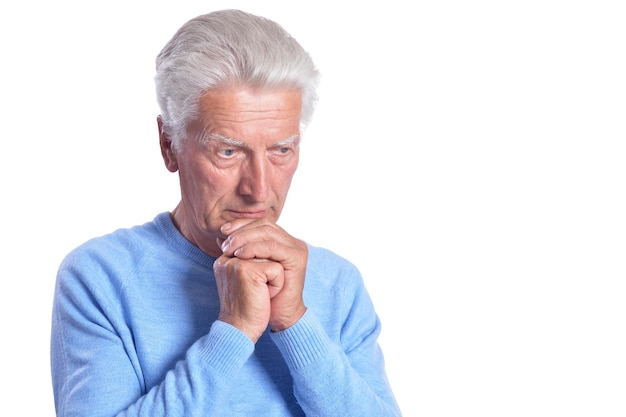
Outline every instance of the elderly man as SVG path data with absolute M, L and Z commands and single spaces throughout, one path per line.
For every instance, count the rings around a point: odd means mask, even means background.
M 383 356 L 377 340 L 381 325 L 357 268 L 332 252 L 297 239 L 277 225 L 299 158 L 300 135 L 315 108 L 318 73 L 307 52 L 275 22 L 239 11 L 227 10 L 196 17 L 182 26 L 157 57 L 156 85 L 161 114 L 157 119 L 162 157 L 168 170 L 178 173 L 182 200 L 171 212 L 162 212 L 148 223 L 89 240 L 68 254 L 59 268 L 53 308 L 51 359 L 55 403 L 57 416 L 399 416 L 399 411 L 385 373 Z

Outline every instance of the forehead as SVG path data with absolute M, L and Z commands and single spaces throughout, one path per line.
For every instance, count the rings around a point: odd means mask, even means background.
M 222 124 L 228 125 L 241 124 L 292 124 L 300 121 L 302 102 L 302 95 L 300 89 L 282 88 L 265 88 L 261 89 L 244 86 L 230 86 L 223 88 L 207 91 L 200 97 L 199 104 L 200 117 L 206 127 L 217 128 Z
M 263 148 L 284 141 L 288 138 L 299 137 L 302 102 L 300 90 L 287 88 L 261 89 L 255 89 L 243 86 L 231 87 L 208 91 L 201 96 L 199 103 L 199 119 L 187 126 L 190 133 L 197 138 L 202 138 L 201 142 L 217 137 L 228 138 L 242 146 L 253 148 L 258 146 Z

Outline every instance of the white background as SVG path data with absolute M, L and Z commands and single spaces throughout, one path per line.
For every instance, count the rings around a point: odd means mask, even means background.
M 320 106 L 304 139 L 302 161 L 281 223 L 293 234 L 344 255 L 360 267 L 383 322 L 382 345 L 386 355 L 389 377 L 405 416 L 626 416 L 626 220 L 625 116 L 626 104 L 626 16 L 618 1 L 386 1 L 382 2 L 210 1 L 38 1 L 4 2 L 0 11 L 2 183 L 2 249 L 0 303 L 4 386 L 0 414 L 54 416 L 48 357 L 51 303 L 56 269 L 63 256 L 85 239 L 152 219 L 156 213 L 174 208 L 178 198 L 177 177 L 166 170 L 159 155 L 153 82 L 154 57 L 179 26 L 191 17 L 219 8 L 240 8 L 278 20 L 309 50 L 323 74 Z

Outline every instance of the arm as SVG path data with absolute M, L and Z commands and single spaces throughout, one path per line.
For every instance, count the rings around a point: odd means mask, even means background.
M 304 304 L 303 292 L 305 276 L 307 272 L 308 249 L 306 244 L 290 236 L 278 226 L 261 222 L 253 222 L 246 224 L 230 224 L 229 236 L 222 246 L 227 262 L 243 265 L 248 261 L 261 259 L 282 265 L 284 273 L 280 288 L 271 299 L 269 324 L 272 331 L 271 336 L 283 355 L 294 380 L 294 393 L 306 415 L 319 416 L 335 415 L 367 417 L 401 416 L 386 377 L 383 356 L 377 341 L 380 330 L 380 323 L 360 275 L 354 266 L 340 271 L 329 267 L 329 275 L 337 279 L 338 285 L 327 288 L 316 297 L 323 299 L 332 298 L 332 302 L 314 303 L 317 313 L 326 314 L 323 324 Z
M 380 331 L 380 324 L 367 297 L 364 293 L 351 312 L 352 317 L 343 331 L 346 342 L 339 345 L 330 338 L 317 317 L 309 310 L 298 323 L 285 331 L 272 333 L 272 338 L 282 353 L 294 378 L 294 391 L 299 403 L 307 415 L 334 415 L 368 417 L 400 416 L 401 415 L 386 377 L 383 356 L 376 339 Z
M 157 416 L 221 415 L 226 393 L 238 371 L 252 354 L 254 347 L 251 341 L 240 332 L 223 322 L 215 322 L 208 333 L 191 345 L 184 355 L 165 375 L 162 381 L 154 387 L 146 386 L 146 376 L 139 358 L 130 321 L 137 317 L 129 317 L 122 304 L 119 286 L 112 282 L 104 269 L 84 262 L 73 262 L 81 267 L 64 267 L 60 269 L 54 298 L 51 345 L 51 367 L 57 417 L 92 416 Z

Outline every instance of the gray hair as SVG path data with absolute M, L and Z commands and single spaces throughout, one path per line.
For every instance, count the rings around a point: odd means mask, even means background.
M 252 87 L 277 87 L 298 88 L 302 93 L 302 111 L 300 123 L 302 129 L 309 123 L 317 101 L 317 89 L 319 74 L 310 56 L 289 33 L 278 24 L 266 18 L 235 10 L 222 10 L 199 16 L 190 20 L 180 28 L 157 56 L 155 83 L 164 131 L 172 138 L 174 148 L 179 148 L 185 135 L 186 123 L 197 117 L 199 99 L 204 92 L 233 84 L 243 84 Z

